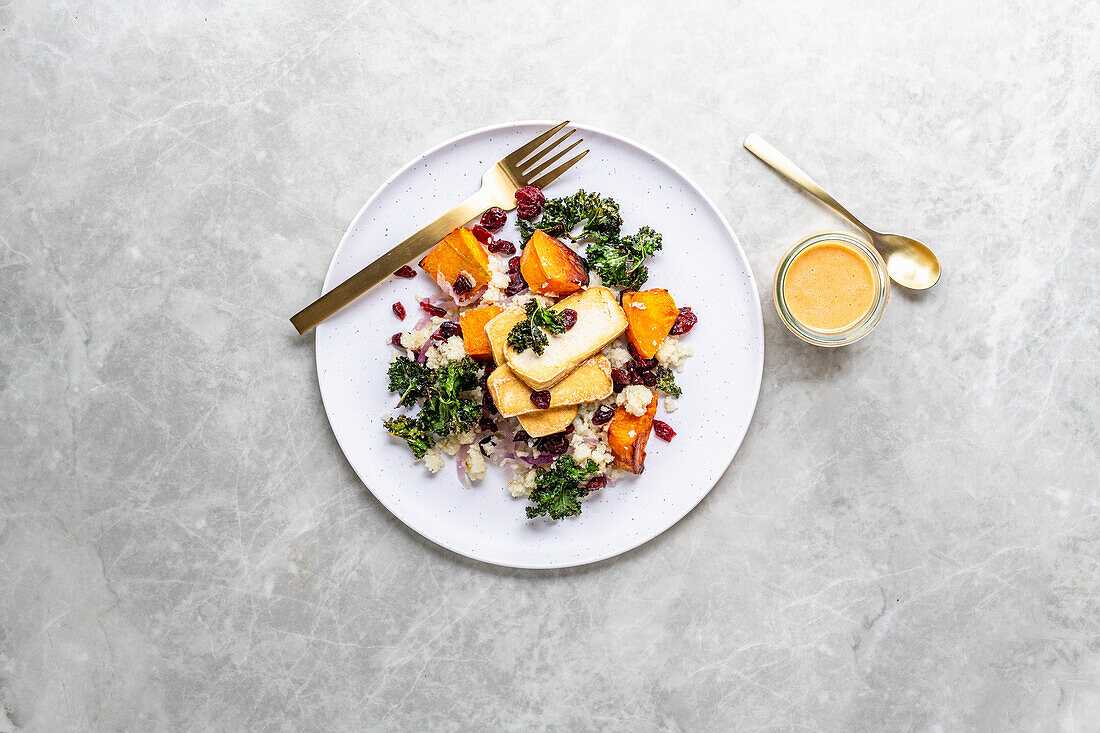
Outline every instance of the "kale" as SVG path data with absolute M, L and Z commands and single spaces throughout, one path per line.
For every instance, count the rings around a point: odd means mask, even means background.
M 384 420 L 385 429 L 393 436 L 405 440 L 413 454 L 418 459 L 423 458 L 427 451 L 433 447 L 435 443 L 434 438 L 420 422 L 406 415 Z
M 589 494 L 585 479 L 598 471 L 598 465 L 591 459 L 587 459 L 582 466 L 577 466 L 570 456 L 560 456 L 550 469 L 538 469 L 535 488 L 531 492 L 530 499 L 535 505 L 526 508 L 526 514 L 529 519 L 544 515 L 556 520 L 565 517 L 581 514 L 579 499 Z
M 527 241 L 536 230 L 545 230 L 553 236 L 565 236 L 574 241 L 585 238 L 618 237 L 622 222 L 618 203 L 612 198 L 579 190 L 574 195 L 547 200 L 542 215 L 537 223 L 520 219 L 519 223 L 523 242 Z M 586 223 L 580 233 L 573 235 L 573 231 L 582 221 Z
M 435 382 L 436 376 L 434 372 L 426 366 L 419 364 L 405 356 L 399 356 L 391 362 L 388 370 L 389 390 L 400 394 L 399 406 L 412 407 L 420 400 L 427 397 L 430 389 Z
M 632 290 L 639 290 L 648 278 L 648 270 L 643 264 L 646 258 L 654 254 L 662 248 L 662 235 L 647 226 L 642 226 L 636 234 L 619 239 L 611 238 L 599 238 L 587 248 L 586 255 L 590 268 L 596 271 L 604 284 Z
M 555 334 L 562 334 L 565 330 L 564 323 L 560 313 L 541 307 L 536 300 L 530 300 L 526 306 L 526 318 L 515 325 L 508 334 L 507 342 L 512 348 L 521 353 L 529 348 L 533 349 L 537 355 L 541 355 L 549 341 L 544 331 L 548 331 Z
M 474 361 L 467 356 L 461 360 L 450 362 L 437 371 L 437 385 L 431 388 L 418 419 L 421 426 L 440 436 L 446 436 L 467 431 L 479 421 L 481 414 L 481 404 L 476 401 L 459 397 L 459 392 L 474 388 L 478 384 L 480 369 Z
M 675 383 L 675 374 L 670 368 L 663 366 L 658 366 L 652 371 L 657 378 L 656 387 L 667 394 L 675 398 L 680 397 L 682 393 L 681 388 Z

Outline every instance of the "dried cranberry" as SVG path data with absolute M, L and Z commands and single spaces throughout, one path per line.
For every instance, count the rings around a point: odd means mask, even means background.
M 393 273 L 394 276 L 409 279 L 416 277 L 417 273 L 410 265 L 403 266 Z
M 399 302 L 395 302 L 391 307 L 394 313 L 399 319 L 404 320 L 406 316 L 406 311 L 403 305 Z
M 402 333 L 395 333 L 391 338 L 391 344 L 397 347 L 401 348 L 401 343 Z
M 568 450 L 569 442 L 565 436 L 560 433 L 548 436 L 540 440 L 537 447 L 541 451 L 553 455 L 559 455 L 563 454 Z
M 617 382 L 613 382 L 613 391 L 617 394 L 623 391 L 627 385 L 623 383 Z
M 629 376 L 631 385 L 639 385 L 643 384 L 642 376 L 643 372 L 637 368 L 636 363 L 631 362 L 626 365 L 626 370 Z
M 447 311 L 443 308 L 434 305 L 427 301 L 420 301 L 419 305 L 422 310 L 430 315 L 440 317 L 447 317 Z
M 522 219 L 527 220 L 532 220 L 538 217 L 540 213 L 540 208 L 524 204 L 517 207 L 517 216 Z
M 564 435 L 569 435 L 573 433 L 575 429 L 574 425 L 571 422 L 565 429 L 563 432 Z
M 653 429 L 657 437 L 667 442 L 671 441 L 676 434 L 676 432 L 665 422 L 658 420 L 653 420 Z
M 483 214 L 480 220 L 480 225 L 490 231 L 495 232 L 502 228 L 507 220 L 507 214 L 501 207 L 492 207 Z
M 438 333 L 445 339 L 448 339 L 458 335 L 462 332 L 458 323 L 454 321 L 446 321 L 439 325 Z
M 458 276 L 453 284 L 454 293 L 458 295 L 462 295 L 470 292 L 473 288 L 472 284 L 467 276 L 463 274 Z
M 578 313 L 574 309 L 566 308 L 561 311 L 562 322 L 565 330 L 566 331 L 570 330 L 577 322 Z
M 652 387 L 656 386 L 658 380 L 656 375 L 651 371 L 644 371 L 640 373 L 642 384 L 648 387 Z
M 627 346 L 629 352 L 631 356 L 634 361 L 641 361 L 643 358 L 636 349 L 633 343 L 628 342 Z
M 508 273 L 511 274 L 520 273 L 521 258 L 517 256 L 510 259 L 508 263 Z
M 615 409 L 608 405 L 601 405 L 596 410 L 591 418 L 594 425 L 602 425 L 610 421 L 615 414 Z
M 495 422 L 486 415 L 483 415 L 479 421 L 479 427 L 483 430 L 490 432 L 496 432 L 497 428 Z
M 483 394 L 482 402 L 483 410 L 489 415 L 495 415 L 499 412 L 488 390 L 486 390 Z
M 607 478 L 604 476 L 597 476 L 590 479 L 586 484 L 586 488 L 591 491 L 601 489 L 605 487 L 607 483 Z
M 504 291 L 507 296 L 514 296 L 524 291 L 528 287 L 526 283 L 518 273 L 513 275 L 513 276 L 509 284 Z
M 476 225 L 472 228 L 472 232 L 477 239 L 482 243 L 487 245 L 491 243 L 494 238 L 488 229 L 480 225 Z
M 528 185 L 518 189 L 515 193 L 515 199 L 517 204 L 534 205 L 532 206 L 542 207 L 546 201 L 545 197 L 540 188 L 532 185 Z
M 514 244 L 505 240 L 496 240 L 489 244 L 488 247 L 489 251 L 493 253 L 505 255 L 515 255 L 517 250 Z
M 530 439 L 530 435 L 526 431 L 521 429 L 515 432 L 513 439 L 516 442 L 528 442 Z
M 630 383 L 630 375 L 625 369 L 612 369 L 611 374 L 612 380 L 616 383 L 625 385 Z
M 547 409 L 550 407 L 551 399 L 551 393 L 547 390 L 543 390 L 539 391 L 531 392 L 530 398 L 531 402 L 539 409 Z
M 698 318 L 693 312 L 691 308 L 686 306 L 680 309 L 679 314 L 670 332 L 671 335 L 681 335 L 688 332 L 696 325 Z
M 655 358 L 645 360 L 642 364 L 642 368 L 646 370 L 652 370 L 656 368 L 660 362 Z

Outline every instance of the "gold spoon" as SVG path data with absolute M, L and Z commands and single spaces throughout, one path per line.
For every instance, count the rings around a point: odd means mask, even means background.
M 940 264 L 934 253 L 924 244 L 914 239 L 896 234 L 878 232 L 867 227 L 839 203 L 803 171 L 762 138 L 754 133 L 745 138 L 744 147 L 786 178 L 820 200 L 846 218 L 869 238 L 883 258 L 891 279 L 903 287 L 915 290 L 925 290 L 936 284 L 941 274 Z

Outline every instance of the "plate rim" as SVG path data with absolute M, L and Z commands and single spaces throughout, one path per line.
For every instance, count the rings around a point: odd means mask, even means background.
M 418 536 L 457 555 L 494 566 L 528 570 L 556 570 L 595 564 L 628 553 L 662 535 L 685 518 L 706 498 L 729 469 L 742 446 L 754 418 L 762 385 L 766 340 L 759 289 L 749 260 L 739 238 L 716 203 L 695 181 L 676 165 L 649 147 L 617 133 L 595 126 L 569 121 L 570 125 L 583 132 L 587 131 L 608 137 L 645 153 L 677 174 L 714 212 L 730 237 L 745 265 L 745 269 L 753 293 L 752 310 L 760 329 L 760 346 L 755 373 L 755 381 L 751 409 L 726 465 L 707 490 L 692 504 L 656 533 L 620 549 L 586 559 L 552 564 L 540 563 L 505 562 L 479 557 L 426 534 L 411 524 L 378 495 L 355 467 L 336 432 L 321 377 L 320 351 L 314 338 L 315 369 L 318 386 L 329 427 L 345 459 L 361 483 L 390 514 Z M 321 295 L 335 286 L 330 284 L 339 254 L 353 232 L 355 225 L 374 202 L 396 179 L 416 164 L 446 147 L 479 135 L 527 125 L 555 126 L 559 121 L 543 120 L 516 120 L 484 126 L 463 132 L 445 140 L 413 157 L 397 169 L 379 185 L 352 218 L 333 253 L 322 284 Z

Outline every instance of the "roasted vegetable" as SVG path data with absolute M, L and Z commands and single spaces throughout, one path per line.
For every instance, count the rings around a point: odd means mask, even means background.
M 657 377 L 656 388 L 675 398 L 681 396 L 683 390 L 675 383 L 675 373 L 667 367 L 663 366 L 657 366 L 652 373 Z
M 551 297 L 561 297 L 577 291 L 588 285 L 589 281 L 588 272 L 584 262 L 572 249 L 543 231 L 537 230 L 528 242 L 521 257 L 520 270 L 523 279 L 534 292 Z
M 644 261 L 662 248 L 662 236 L 648 226 L 642 226 L 636 234 L 621 239 L 609 238 L 598 239 L 589 246 L 586 252 L 589 267 L 597 272 L 604 284 L 634 290 L 641 288 L 648 278 L 648 270 L 644 265 Z
M 464 312 L 460 316 L 460 324 L 463 341 L 467 354 L 476 359 L 489 359 L 493 355 L 490 342 L 485 327 L 486 323 L 502 312 L 502 308 L 496 305 L 490 305 Z
M 537 222 L 530 222 L 520 219 L 519 223 L 523 241 L 527 242 L 536 230 L 548 231 L 552 236 L 565 236 L 573 240 L 600 237 L 618 237 L 622 223 L 618 204 L 614 199 L 581 190 L 570 196 L 552 199 L 546 202 L 541 219 Z M 581 231 L 575 235 L 571 232 L 583 221 L 585 225 Z
M 530 500 L 535 504 L 526 508 L 526 514 L 529 519 L 544 515 L 556 520 L 582 513 L 579 499 L 588 495 L 587 478 L 598 471 L 598 465 L 591 459 L 587 459 L 582 466 L 577 466 L 570 456 L 559 456 L 550 469 L 539 469 L 536 478 L 536 487 L 531 491 Z
M 435 441 L 430 432 L 418 421 L 406 415 L 384 420 L 384 427 L 393 436 L 405 440 L 413 454 L 418 459 L 422 458 L 434 445 Z
M 669 292 L 664 289 L 656 288 L 644 291 L 627 291 L 622 294 L 622 306 L 627 318 L 627 338 L 638 354 L 647 360 L 654 357 L 675 323 L 679 314 L 679 310 Z
M 418 263 L 441 289 L 459 305 L 466 305 L 478 299 L 488 286 L 491 276 L 488 265 L 488 253 L 485 247 L 470 230 L 460 227 L 451 232 Z
M 433 370 L 412 360 L 405 356 L 399 356 L 391 362 L 387 372 L 389 381 L 389 390 L 400 394 L 399 405 L 410 408 L 420 400 L 426 398 L 435 381 L 435 374 Z
M 624 406 L 619 406 L 608 427 L 608 442 L 617 467 L 639 475 L 644 471 L 645 449 L 650 435 L 657 406 L 657 396 L 654 392 L 645 413 L 639 417 L 628 412 Z
M 561 314 L 541 307 L 537 301 L 532 300 L 527 303 L 525 311 L 526 315 L 525 319 L 515 324 L 508 335 L 508 345 L 520 353 L 529 348 L 533 349 L 536 354 L 541 355 L 549 341 L 544 331 L 559 334 L 565 332 Z

